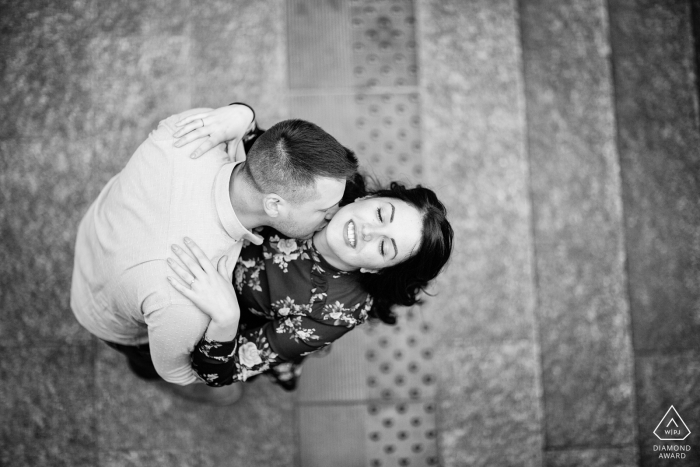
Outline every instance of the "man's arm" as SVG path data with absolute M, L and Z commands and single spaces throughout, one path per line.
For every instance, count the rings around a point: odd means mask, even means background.
M 188 385 L 199 381 L 191 366 L 190 355 L 204 333 L 211 320 L 195 306 L 194 304 L 179 304 L 169 305 L 149 313 L 145 317 L 148 328 L 150 349 L 154 365 L 159 374 L 165 381 L 181 385 Z

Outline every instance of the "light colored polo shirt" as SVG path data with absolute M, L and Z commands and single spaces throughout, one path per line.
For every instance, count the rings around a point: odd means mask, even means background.
M 209 318 L 170 285 L 166 277 L 175 275 L 164 260 L 174 256 L 169 246 L 176 243 L 184 247 L 183 238 L 187 236 L 193 239 L 214 263 L 223 255 L 227 255 L 227 272 L 232 272 L 241 249 L 241 238 L 260 245 L 262 239 L 245 229 L 234 213 L 230 200 L 229 188 L 236 163 L 229 163 L 227 153 L 217 147 L 195 161 L 188 156 L 202 141 L 196 141 L 179 148 L 174 147 L 175 122 L 188 115 L 209 109 L 194 109 L 161 121 L 158 127 L 136 151 L 123 170 L 109 181 L 82 220 L 77 235 L 71 293 L 71 306 L 78 321 L 93 334 L 107 341 L 128 345 L 148 343 L 156 370 L 167 381 L 183 385 L 198 381 L 190 365 L 190 354 L 208 326 Z

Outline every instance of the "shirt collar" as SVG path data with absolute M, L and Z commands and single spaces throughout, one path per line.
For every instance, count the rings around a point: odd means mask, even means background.
M 251 232 L 243 226 L 236 215 L 231 203 L 230 196 L 230 184 L 234 168 L 242 162 L 233 162 L 224 164 L 220 169 L 215 179 L 214 194 L 216 209 L 221 223 L 228 235 L 237 241 L 245 239 L 257 245 L 262 244 L 263 238 Z

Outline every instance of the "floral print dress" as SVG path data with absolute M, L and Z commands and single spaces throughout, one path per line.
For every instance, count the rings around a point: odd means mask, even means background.
M 234 271 L 234 284 L 241 310 L 238 334 L 232 341 L 224 342 L 210 340 L 204 335 L 192 353 L 192 367 L 201 379 L 211 387 L 246 381 L 262 373 L 267 373 L 286 389 L 293 390 L 301 371 L 301 363 L 305 357 L 326 347 L 356 326 L 366 321 L 373 300 L 359 285 L 357 272 L 340 271 L 327 263 L 314 247 L 312 240 L 298 240 L 286 238 L 271 228 L 264 228 L 260 233 L 265 240 L 260 246 L 245 242 Z

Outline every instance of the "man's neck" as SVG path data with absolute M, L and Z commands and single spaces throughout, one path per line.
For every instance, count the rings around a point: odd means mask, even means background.
M 229 182 L 229 193 L 230 201 L 237 218 L 246 229 L 250 230 L 264 225 L 265 214 L 255 193 L 251 193 L 247 184 L 243 179 L 243 170 L 244 164 L 238 164 L 234 169 Z

